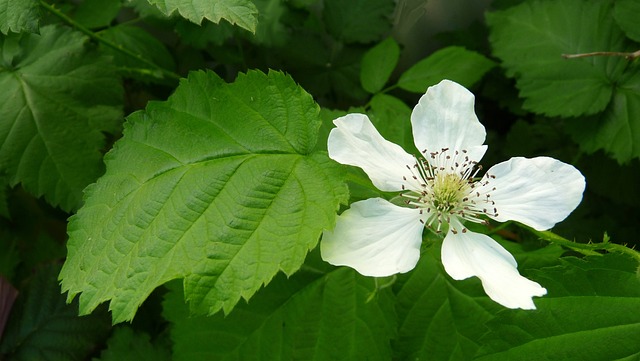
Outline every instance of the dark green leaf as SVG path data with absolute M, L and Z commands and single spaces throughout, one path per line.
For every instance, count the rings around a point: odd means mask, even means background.
M 38 31 L 38 25 L 40 16 L 38 0 L 0 0 L 0 32 L 3 34 L 7 34 L 10 32 L 14 32 L 18 33 L 23 32 L 30 32 L 34 33 Z
M 640 113 L 640 65 L 628 72 L 628 78 L 621 79 L 614 92 L 612 100 L 603 114 L 589 118 L 576 119 L 569 122 L 567 129 L 572 137 L 584 151 L 591 153 L 603 149 L 620 163 L 625 163 L 631 159 L 640 157 L 640 117 L 636 116 Z
M 253 0 L 253 1 L 259 12 L 259 20 L 254 34 L 251 38 L 254 43 L 266 46 L 282 46 L 287 42 L 288 34 L 287 29 L 282 22 L 282 17 L 287 14 L 287 8 L 281 0 Z
M 177 22 L 175 30 L 180 35 L 185 44 L 188 44 L 200 49 L 204 49 L 211 44 L 217 46 L 221 45 L 233 35 L 233 26 L 228 23 L 224 22 L 217 24 L 208 21 L 204 21 L 200 26 L 185 20 Z
M 96 28 L 100 28 L 108 26 L 116 17 L 121 7 L 122 0 L 85 0 L 80 3 L 74 15 L 74 19 L 84 26 L 91 29 Z
M 332 226 L 339 203 L 346 201 L 347 195 L 340 168 L 322 152 L 313 153 L 319 125 L 318 107 L 310 96 L 282 73 L 272 72 L 267 75 L 257 72 L 240 75 L 234 83 L 228 85 L 212 73 L 196 72 L 184 80 L 168 101 L 150 103 L 146 110 L 128 117 L 123 137 L 106 157 L 107 170 L 105 176 L 87 190 L 86 204 L 71 220 L 69 227 L 68 257 L 61 273 L 62 284 L 70 299 L 80 292 L 81 313 L 89 312 L 102 302 L 109 300 L 115 322 L 131 319 L 139 306 L 156 287 L 172 279 L 184 278 L 186 298 L 194 311 L 201 314 L 212 314 L 223 308 L 227 314 L 241 298 L 248 299 L 280 271 L 290 275 L 300 267 L 308 251 L 315 246 L 323 229 Z
M 112 336 L 107 342 L 107 348 L 101 354 L 99 359 L 92 359 L 95 361 L 171 361 L 171 356 L 170 350 L 166 347 L 152 343 L 148 334 L 141 332 L 137 332 L 128 327 L 120 327 L 115 329 Z
M 466 87 L 470 87 L 482 78 L 484 74 L 494 67 L 495 63 L 479 53 L 455 46 L 450 46 L 437 51 L 426 58 L 420 61 L 403 73 L 398 81 L 398 86 L 403 89 L 413 92 L 420 93 L 424 93 L 428 87 L 437 84 L 443 79 L 447 79 L 455 81 Z
M 126 25 L 118 25 L 101 32 L 100 36 L 118 45 L 167 70 L 175 70 L 175 63 L 172 56 L 166 48 L 161 42 L 146 31 L 138 27 Z M 103 46 L 103 52 L 112 56 L 116 65 L 122 69 L 125 74 L 129 74 L 136 79 L 147 80 L 162 78 L 162 74 L 156 74 L 157 69 L 149 69 L 149 65 L 109 47 Z M 144 69 L 145 72 L 136 72 L 135 69 Z
M 617 23 L 622 29 L 628 37 L 640 43 L 640 26 L 637 25 L 640 18 L 640 3 L 636 0 L 616 0 L 614 3 L 614 11 L 613 15 Z
M 389 79 L 399 59 L 400 53 L 400 47 L 393 38 L 388 38 L 372 48 L 364 54 L 361 65 L 360 80 L 362 85 L 365 90 L 373 94 L 378 92 L 382 89 Z
M 524 107 L 535 112 L 553 116 L 562 116 L 566 117 L 597 113 L 605 109 L 611 100 L 615 82 L 626 65 L 627 60 L 621 57 L 591 57 L 571 59 L 564 59 L 561 54 L 574 54 L 601 51 L 626 51 L 631 46 L 612 18 L 612 1 L 567 0 L 526 2 L 507 10 L 488 14 L 487 21 L 491 28 L 490 40 L 493 46 L 494 54 L 501 59 L 508 75 L 516 78 L 520 94 L 525 99 Z
M 66 304 L 64 296 L 60 294 L 60 290 L 56 277 L 59 267 L 47 267 L 39 270 L 22 291 L 17 299 L 12 312 L 0 346 L 0 355 L 4 355 L 7 360 L 41 360 L 45 361 L 76 360 L 85 359 L 89 354 L 107 334 L 109 329 L 109 319 L 107 313 L 103 311 L 82 317 L 77 317 L 78 307 L 77 302 Z
M 377 40 L 391 29 L 391 16 L 395 6 L 394 1 L 388 0 L 353 0 L 349 1 L 339 0 L 324 0 L 323 18 L 329 33 L 337 39 L 347 43 L 369 43 Z
M 120 82 L 108 60 L 86 46 L 86 38 L 81 34 L 62 28 L 49 26 L 41 28 L 41 35 L 29 34 L 0 37 L 0 49 L 19 49 L 3 59 L 4 63 L 0 68 L 0 120 L 0 169 L 7 170 L 12 185 L 20 183 L 31 193 L 37 196 L 43 196 L 52 204 L 67 210 L 75 209 L 81 202 L 82 190 L 90 183 L 96 180 L 103 171 L 102 156 L 100 152 L 104 142 L 103 132 L 113 131 L 121 120 L 122 90 Z
M 391 359 L 390 341 L 394 333 L 394 316 L 389 289 L 379 290 L 373 298 L 369 299 L 375 290 L 374 278 L 364 278 L 346 267 L 324 275 L 302 271 L 288 279 L 280 275 L 247 304 L 239 304 L 229 316 L 216 315 L 212 317 L 189 317 L 188 309 L 182 300 L 181 287 L 174 287 L 164 304 L 164 314 L 173 324 L 172 333 L 175 360 L 296 360 L 387 360 Z
M 569 258 L 563 259 L 563 265 L 536 272 L 536 279 L 548 289 L 548 295 L 537 300 L 538 309 L 534 311 L 519 311 L 507 310 L 499 314 L 497 318 L 489 323 L 491 332 L 484 338 L 479 360 L 525 360 L 576 359 L 588 361 L 637 359 L 640 355 L 640 312 L 640 280 L 635 273 L 637 264 L 625 256 L 609 254 L 608 255 L 591 257 L 584 260 Z

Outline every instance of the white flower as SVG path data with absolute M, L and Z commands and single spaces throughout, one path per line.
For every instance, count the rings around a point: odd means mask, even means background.
M 474 113 L 474 95 L 456 82 L 446 80 L 428 89 L 412 112 L 411 120 L 415 145 L 422 155 L 417 158 L 407 153 L 399 146 L 384 139 L 364 114 L 352 114 L 336 119 L 328 140 L 329 157 L 341 163 L 361 167 L 377 188 L 383 191 L 399 191 L 407 206 L 402 208 L 379 197 L 353 203 L 350 208 L 340 215 L 333 230 L 324 232 L 321 244 L 322 259 L 332 264 L 350 266 L 363 275 L 380 277 L 407 272 L 414 268 L 419 258 L 424 226 L 437 231 L 446 231 L 441 253 L 442 262 L 446 271 L 453 279 L 460 280 L 475 276 L 479 277 L 487 295 L 508 308 L 536 309 L 531 297 L 546 295 L 546 289 L 520 275 L 514 257 L 487 235 L 472 232 L 463 226 L 465 222 L 483 223 L 487 217 L 499 221 L 515 220 L 538 230 L 548 229 L 564 219 L 580 203 L 585 186 L 584 176 L 572 166 L 548 157 L 525 158 L 517 157 L 491 167 L 481 179 L 474 178 L 480 169 L 478 162 L 486 151 L 485 130 Z

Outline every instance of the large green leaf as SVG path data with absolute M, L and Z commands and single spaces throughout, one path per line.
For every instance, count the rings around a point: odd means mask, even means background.
M 324 0 L 323 18 L 329 33 L 339 40 L 349 43 L 369 43 L 377 40 L 391 28 L 391 14 L 393 13 L 395 5 L 394 1 L 388 0 L 353 0 L 349 1 L 339 0 Z
M 98 178 L 103 171 L 102 156 L 100 152 L 104 142 L 103 132 L 113 131 L 121 120 L 122 86 L 107 58 L 88 48 L 85 35 L 63 28 L 48 26 L 41 29 L 41 34 L 10 35 L 0 38 L 1 61 L 0 68 L 0 170 L 8 172 L 12 186 L 20 182 L 29 192 L 38 196 L 44 195 L 49 202 L 71 211 L 79 206 L 84 187 Z
M 64 291 L 69 291 L 69 299 L 80 293 L 81 312 L 88 313 L 101 302 L 109 300 L 115 322 L 131 319 L 140 305 L 154 288 L 172 279 L 184 278 L 185 296 L 194 312 L 212 314 L 221 309 L 228 313 L 240 298 L 248 299 L 280 270 L 290 275 L 300 267 L 309 249 L 314 248 L 323 229 L 332 227 L 339 202 L 346 202 L 347 192 L 342 180 L 341 169 L 322 152 L 311 152 L 315 145 L 319 125 L 318 107 L 310 96 L 282 73 L 249 72 L 228 85 L 212 73 L 195 72 L 181 84 L 167 102 L 151 102 L 145 111 L 136 113 L 128 118 L 123 137 L 105 159 L 107 170 L 105 176 L 87 190 L 86 204 L 69 222 L 68 258 L 60 275 Z
M 180 15 L 194 23 L 201 24 L 202 20 L 205 18 L 215 23 L 219 23 L 221 19 L 224 19 L 243 28 L 252 32 L 256 30 L 258 13 L 256 6 L 249 0 L 149 0 L 147 1 L 151 4 L 157 6 L 160 11 L 167 15 L 171 15 L 176 9 Z
M 640 19 L 640 3 L 636 0 L 616 0 L 614 4 L 614 17 L 617 23 L 625 32 L 628 37 L 640 43 L 640 26 L 638 26 L 638 19 Z
M 574 258 L 563 259 L 563 265 L 536 272 L 536 279 L 548 289 L 548 295 L 536 300 L 537 311 L 504 311 L 488 324 L 491 330 L 484 339 L 479 360 L 525 360 L 576 359 L 588 361 L 607 360 L 635 360 L 640 356 L 640 281 L 636 274 L 637 263 L 624 256 L 610 254 L 581 260 Z
M 564 59 L 561 54 L 573 54 L 600 51 L 626 51 L 632 47 L 614 20 L 611 1 L 566 0 L 562 1 L 528 1 L 507 10 L 488 14 L 487 21 L 491 30 L 490 38 L 494 54 L 501 59 L 508 75 L 516 78 L 520 94 L 525 99 L 524 107 L 535 112 L 553 116 L 574 116 L 592 114 L 603 111 L 610 102 L 617 79 L 627 64 L 627 60 L 621 57 L 591 57 L 572 59 Z
M 0 33 L 7 34 L 10 32 L 38 32 L 39 12 L 39 7 L 38 0 L 0 0 Z
M 30 360 L 56 361 L 65 360 L 84 360 L 109 332 L 109 317 L 105 310 L 87 316 L 77 317 L 77 301 L 70 305 L 65 303 L 65 297 L 60 294 L 56 276 L 59 267 L 46 267 L 39 270 L 35 275 L 21 291 L 12 310 L 11 315 L 0 344 L 0 358 L 13 361 Z
M 403 73 L 398 81 L 398 86 L 403 89 L 413 92 L 420 93 L 424 93 L 428 87 L 436 84 L 442 80 L 447 79 L 455 81 L 467 87 L 471 87 L 484 76 L 484 74 L 494 67 L 495 63 L 479 53 L 456 46 L 450 46 L 437 51 L 414 65 Z
M 389 289 L 378 291 L 373 299 L 367 300 L 375 290 L 374 279 L 361 276 L 351 269 L 343 268 L 324 275 L 301 271 L 289 279 L 279 276 L 247 304 L 239 304 L 227 318 L 219 314 L 212 317 L 189 317 L 188 309 L 182 300 L 182 294 L 180 286 L 170 292 L 164 304 L 164 316 L 173 323 L 171 336 L 174 342 L 174 360 L 181 360 L 351 360 L 391 360 L 390 340 L 394 334 L 394 316 Z
M 452 281 L 444 272 L 442 267 L 431 254 L 424 254 L 418 264 L 398 291 L 397 302 L 399 325 L 398 339 L 394 347 L 397 359 L 404 360 L 426 359 L 431 360 L 470 360 L 480 346 L 478 340 L 488 330 L 484 323 L 492 318 L 494 313 L 500 306 L 486 297 L 477 279 L 464 282 Z M 437 252 L 440 248 L 432 250 Z

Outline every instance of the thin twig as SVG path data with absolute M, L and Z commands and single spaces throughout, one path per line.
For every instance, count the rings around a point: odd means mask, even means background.
M 562 57 L 566 59 L 580 58 L 598 56 L 619 56 L 624 57 L 630 60 L 637 59 L 635 58 L 640 58 L 640 50 L 633 52 L 592 52 L 588 53 L 570 54 L 562 54 Z

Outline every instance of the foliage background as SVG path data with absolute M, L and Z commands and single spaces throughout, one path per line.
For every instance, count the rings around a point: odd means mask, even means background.
M 86 0 L 82 1 L 0 0 L 0 358 L 11 360 L 148 360 L 328 359 L 538 360 L 542 359 L 629 360 L 640 359 L 640 292 L 638 242 L 640 151 L 640 4 L 634 0 L 500 0 L 474 3 L 403 0 L 186 0 Z M 322 229 L 332 227 L 336 213 L 354 201 L 380 195 L 361 171 L 337 165 L 326 157 L 326 141 L 333 119 L 348 112 L 366 112 L 385 137 L 413 151 L 409 119 L 411 108 L 427 87 L 447 78 L 469 87 L 476 96 L 476 112 L 487 129 L 489 150 L 482 164 L 491 165 L 514 156 L 548 155 L 577 166 L 588 180 L 582 205 L 551 232 L 537 232 L 515 223 L 478 228 L 503 244 L 518 260 L 520 272 L 546 286 L 550 294 L 536 300 L 537 311 L 507 310 L 486 298 L 477 279 L 454 282 L 444 272 L 439 260 L 440 235 L 425 233 L 423 257 L 414 271 L 395 277 L 374 280 L 322 262 L 316 247 Z M 569 59 L 561 55 L 593 52 L 622 52 Z

